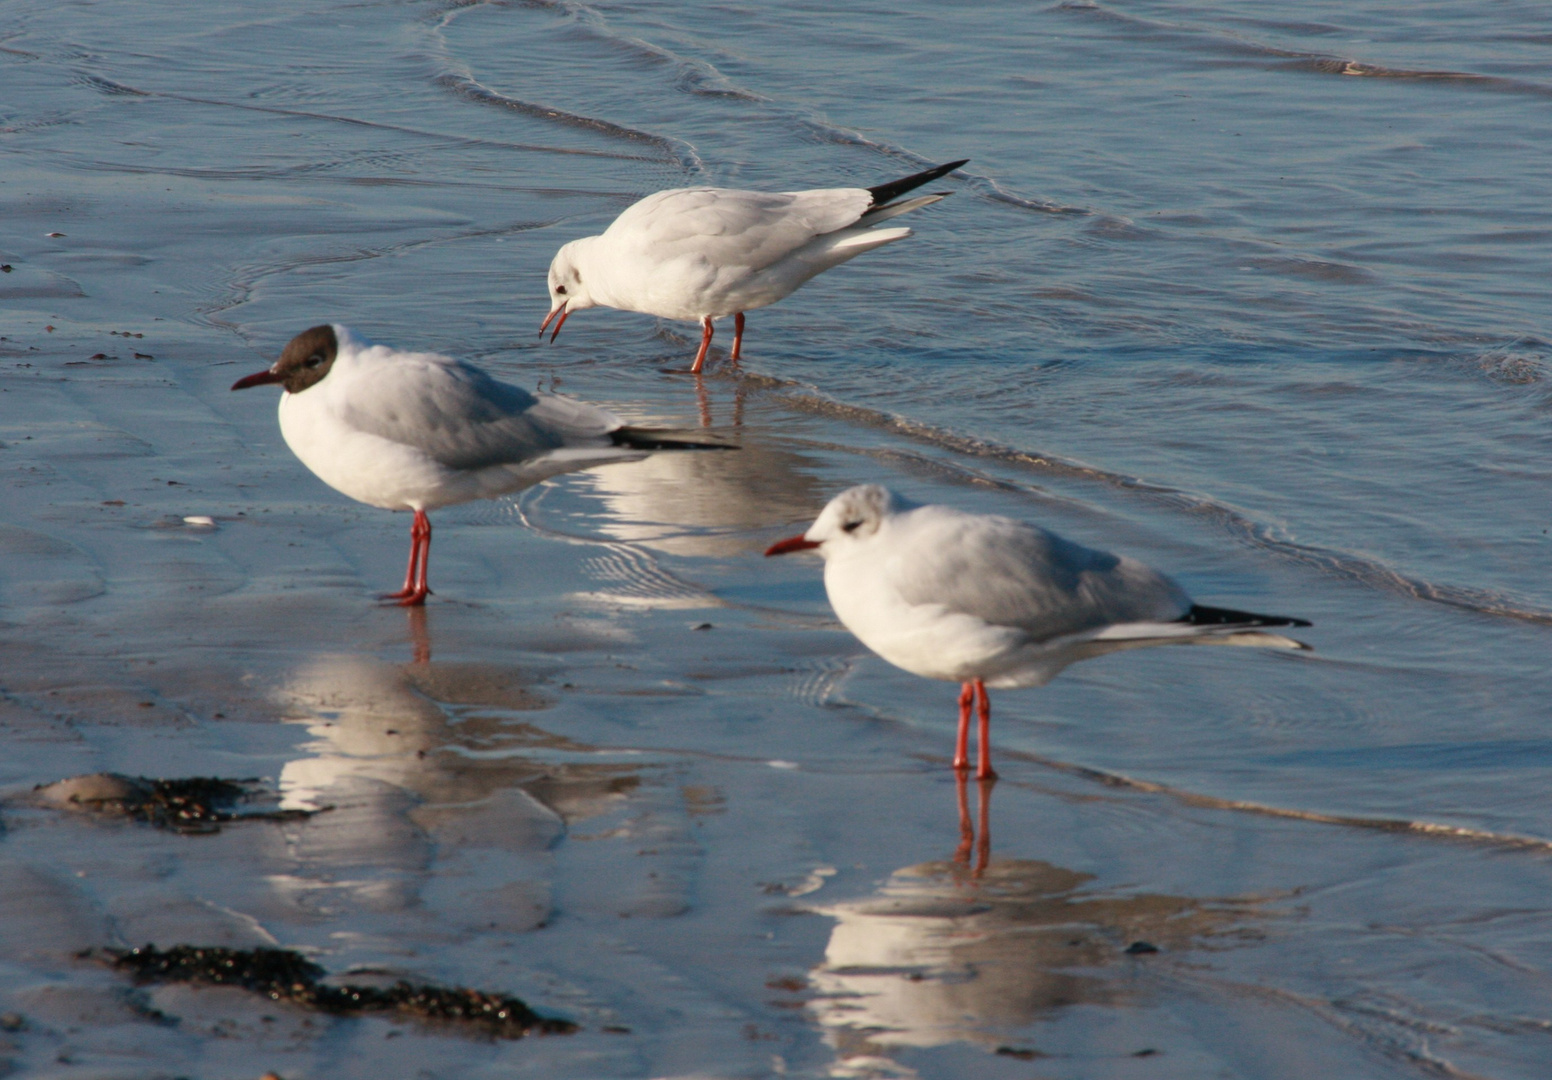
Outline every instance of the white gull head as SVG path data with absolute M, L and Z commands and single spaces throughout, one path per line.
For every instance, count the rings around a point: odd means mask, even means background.
M 584 237 L 565 244 L 557 252 L 548 270 L 548 289 L 551 302 L 550 310 L 540 329 L 541 336 L 555 319 L 551 341 L 557 336 L 562 325 L 570 313 L 595 306 L 597 302 L 592 296 L 588 281 L 584 279 L 584 268 L 588 263 L 588 250 L 597 237 Z

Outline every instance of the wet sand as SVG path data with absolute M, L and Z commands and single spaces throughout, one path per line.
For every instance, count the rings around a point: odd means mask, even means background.
M 421 612 L 374 605 L 403 557 L 405 519 L 335 499 L 290 462 L 271 429 L 270 404 L 220 396 L 231 367 L 168 366 L 80 374 L 52 335 L 3 386 L 37 404 L 33 417 L 14 417 L 5 452 L 26 516 L 6 529 L 5 872 L 0 875 L 4 1010 L 23 1018 L 6 1054 L 23 1075 L 135 1075 L 152 1066 L 200 1075 L 364 1076 L 379 1075 L 1010 1075 L 1197 1075 L 1210 1066 L 1258 1076 L 1387 1075 L 1432 1061 L 1441 1026 L 1451 1024 L 1451 1053 L 1514 1054 L 1539 975 L 1474 936 L 1535 938 L 1546 856 L 1500 839 L 1399 834 L 1379 820 L 1330 823 L 1275 816 L 1218 796 L 1256 783 L 1132 785 L 1050 752 L 1073 722 L 1136 734 L 1138 694 L 1187 712 L 1218 696 L 1294 695 L 1331 651 L 1291 658 L 1238 649 L 1163 649 L 1109 657 L 1078 668 L 1045 690 L 998 695 L 994 730 L 1003 778 L 980 808 L 974 782 L 965 795 L 969 823 L 989 814 L 987 850 L 964 844 L 950 752 L 954 687 L 916 682 L 867 657 L 827 614 L 815 564 L 758 556 L 846 477 L 872 478 L 974 504 L 1028 499 L 889 439 L 854 450 L 820 443 L 830 426 L 733 377 L 710 381 L 713 418 L 741 407 L 740 453 L 669 456 L 565 478 L 519 498 L 438 514 L 433 601 Z M 330 1019 L 225 989 L 134 986 L 77 951 L 151 943 L 299 948 L 339 979 L 362 972 L 506 992 L 581 1026 L 579 1034 L 495 1043 L 379 1018 Z M 206 837 L 38 806 L 32 784 L 95 771 L 259 778 L 305 820 L 234 822 Z M 694 383 L 647 370 L 631 380 L 643 416 L 694 423 Z M 1417 943 L 1428 940 L 1459 996 L 1440 1004 L 1418 991 Z M 1283 792 L 1266 807 L 1301 813 L 1328 810 Z M 1360 971 L 1365 1001 L 1331 1000 Z M 1406 925 L 1375 918 L 1403 896 Z M 1490 901 L 1473 884 L 1486 867 L 1497 883 Z

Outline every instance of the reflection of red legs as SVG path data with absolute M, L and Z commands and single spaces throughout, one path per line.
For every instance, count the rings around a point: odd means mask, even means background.
M 956 787 L 959 819 L 960 839 L 953 861 L 967 865 L 976 834 L 969 812 L 965 770 L 956 771 Z
M 711 428 L 713 420 L 708 393 L 703 379 L 698 376 L 696 382 L 696 394 L 700 420 L 702 428 Z
M 424 606 L 415 606 L 407 609 L 412 648 L 412 663 L 419 665 L 429 664 L 431 657 L 431 644 L 427 621 L 427 614 Z
M 995 775 L 989 779 L 978 780 L 978 805 L 980 832 L 977 847 L 977 858 L 974 874 L 980 876 L 988 865 L 991 845 L 989 819 L 991 793 L 996 781 Z
M 969 726 L 971 711 L 975 698 L 975 681 L 965 681 L 962 686 L 959 702 L 959 722 L 952 768 L 962 771 L 969 769 L 968 749 Z
M 965 771 L 959 771 L 956 775 L 956 783 L 960 831 L 960 841 L 953 860 L 969 867 L 972 845 L 975 849 L 976 857 L 971 876 L 979 877 L 983 874 L 989 862 L 991 842 L 990 838 L 989 817 L 991 794 L 996 778 L 978 781 L 978 807 L 979 837 L 970 817 L 967 794 L 967 776 Z
M 734 317 L 735 336 L 728 359 L 735 364 L 741 359 L 741 344 L 745 323 L 745 315 L 741 312 L 737 312 Z
M 703 428 L 713 427 L 713 415 L 709 393 L 702 377 L 696 377 L 696 394 L 700 423 Z M 741 382 L 736 387 L 734 394 L 731 423 L 735 427 L 742 427 L 746 396 L 746 392 Z
M 697 374 L 701 373 L 713 334 L 713 328 L 712 319 L 708 316 L 703 316 L 702 320 L 703 330 L 703 337 L 690 372 Z
M 980 780 L 996 779 L 997 775 L 991 767 L 990 760 L 989 729 L 990 711 L 989 696 L 983 681 L 977 678 L 974 682 L 974 688 L 979 698 L 978 709 L 978 766 L 975 777 Z
M 397 600 L 400 606 L 423 606 L 426 596 L 431 592 L 427 583 L 427 575 L 432 528 L 424 511 L 416 509 L 411 530 L 411 547 L 404 586 L 399 592 L 382 595 L 381 600 Z

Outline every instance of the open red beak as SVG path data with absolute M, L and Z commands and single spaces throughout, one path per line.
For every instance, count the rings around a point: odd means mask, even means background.
M 774 543 L 764 552 L 767 557 L 785 554 L 793 552 L 812 549 L 820 547 L 820 543 L 808 540 L 802 535 L 798 535 Z
M 559 314 L 559 318 L 555 323 L 550 340 L 552 344 L 569 314 L 569 309 L 564 305 L 554 309 L 547 315 L 539 330 L 539 334 L 541 337 L 551 322 Z
M 240 379 L 232 385 L 231 390 L 235 391 L 261 385 L 280 383 L 284 377 L 276 374 L 271 370 L 265 370 Z

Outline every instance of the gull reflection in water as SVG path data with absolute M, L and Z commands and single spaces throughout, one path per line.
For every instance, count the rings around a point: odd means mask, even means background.
M 363 655 L 320 655 L 293 671 L 280 693 L 289 721 L 307 726 L 306 754 L 285 764 L 279 781 L 285 808 L 327 809 L 289 831 L 287 872 L 270 880 L 293 909 L 321 915 L 353 911 L 402 912 L 419 909 L 428 917 L 488 929 L 519 931 L 542 924 L 550 912 L 545 855 L 570 822 L 606 813 L 628 797 L 640 781 L 630 766 L 546 762 L 553 752 L 591 751 L 523 719 L 548 705 L 518 670 L 495 664 L 391 663 Z
M 763 547 L 762 541 L 751 536 L 777 523 L 815 517 L 826 501 L 824 485 L 816 476 L 817 463 L 803 455 L 762 445 L 744 433 L 738 450 L 660 453 L 638 462 L 600 467 L 578 475 L 574 483 L 591 487 L 608 507 L 608 518 L 600 527 L 609 537 L 679 556 L 726 557 Z
M 967 1042 L 993 1051 L 1030 1038 L 1029 1026 L 1071 1005 L 1136 1005 L 1142 992 L 1127 975 L 1135 960 L 1126 950 L 1138 941 L 1166 952 L 1178 952 L 1251 932 L 1243 923 L 1258 912 L 1259 899 L 1208 900 L 1149 893 L 1109 893 L 1086 889 L 1094 876 L 1031 859 L 991 859 L 988 833 L 992 783 L 978 784 L 979 837 L 971 822 L 964 774 L 958 780 L 962 840 L 954 859 L 901 868 L 872 896 L 815 909 L 835 920 L 822 964 L 809 974 L 814 997 L 808 1006 L 839 1056 L 831 1071 L 834 1076 L 913 1076 L 915 1072 L 890 1058 L 892 1051 Z

